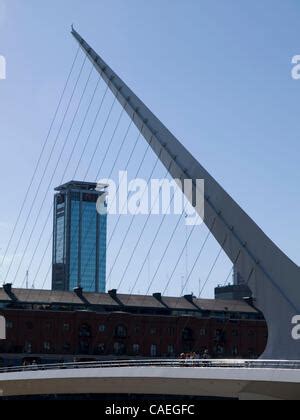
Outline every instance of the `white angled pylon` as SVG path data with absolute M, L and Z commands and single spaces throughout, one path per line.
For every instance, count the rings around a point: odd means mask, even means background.
M 255 305 L 264 315 L 268 324 L 269 334 L 267 348 L 262 358 L 277 359 L 300 359 L 300 341 L 293 338 L 292 332 L 294 328 L 292 321 L 300 312 L 300 268 L 288 258 L 267 236 L 203 167 L 145 105 L 78 33 L 72 27 L 72 33 L 97 70 L 155 153 L 168 170 L 174 179 L 193 179 L 194 183 L 199 179 L 203 179 L 205 183 L 205 209 L 204 222 L 222 247 L 234 265 L 236 270 L 252 291 Z

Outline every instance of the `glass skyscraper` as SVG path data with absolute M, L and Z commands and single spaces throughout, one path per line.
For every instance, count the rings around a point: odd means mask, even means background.
M 53 257 L 52 284 L 52 290 L 72 290 L 79 287 L 88 292 L 106 292 L 106 252 L 107 230 L 107 215 L 105 211 L 100 214 L 97 211 L 96 204 L 98 199 L 101 195 L 105 194 L 105 190 L 100 191 L 96 190 L 97 184 L 93 183 L 71 181 L 55 189 L 56 193 L 54 199 Z M 101 205 L 106 206 L 105 202 Z

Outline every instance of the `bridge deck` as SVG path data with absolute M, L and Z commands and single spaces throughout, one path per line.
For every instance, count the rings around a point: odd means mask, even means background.
M 164 395 L 176 395 L 210 397 L 270 399 L 300 399 L 300 362 L 254 361 L 180 361 L 154 361 L 86 363 L 63 365 L 37 366 L 23 368 L 1 369 L 0 374 L 0 391 L 3 396 L 19 396 L 72 394 L 127 394 Z

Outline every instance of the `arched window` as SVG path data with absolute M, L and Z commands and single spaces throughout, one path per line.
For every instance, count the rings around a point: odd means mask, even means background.
M 52 348 L 52 346 L 50 342 L 49 341 L 45 341 L 43 344 L 43 350 L 46 352 L 51 352 Z
M 99 332 L 102 333 L 106 332 L 106 325 L 105 324 L 101 324 L 100 326 L 99 324 Z
M 91 327 L 89 325 L 85 324 L 83 324 L 80 328 L 79 335 L 80 337 L 84 337 L 89 338 L 92 336 L 91 331 Z
M 24 352 L 28 354 L 31 354 L 32 352 L 32 343 L 30 342 L 26 342 L 24 348 Z
M 122 355 L 126 354 L 126 347 L 124 343 L 121 343 L 118 342 L 114 343 L 114 354 L 118 356 L 122 356 Z
M 156 344 L 152 344 L 150 348 L 150 356 L 153 357 L 157 357 L 158 353 L 158 346 Z
M 115 330 L 115 336 L 119 338 L 126 338 L 127 336 L 127 328 L 123 325 L 118 325 Z
M 140 353 L 140 345 L 138 344 L 133 344 L 133 354 L 135 355 L 139 355 Z

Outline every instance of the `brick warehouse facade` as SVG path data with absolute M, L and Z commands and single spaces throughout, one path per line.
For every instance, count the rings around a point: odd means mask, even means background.
M 227 358 L 256 358 L 264 351 L 267 339 L 267 329 L 265 321 L 255 308 L 243 301 L 199 300 L 190 295 L 180 298 L 162 297 L 159 293 L 152 296 L 137 296 L 119 295 L 115 290 L 105 294 L 84 293 L 80 288 L 74 292 L 59 292 L 13 289 L 9 285 L 0 290 L 0 314 L 6 318 L 6 340 L 0 342 L 0 357 L 3 363 L 17 363 L 26 358 L 37 358 L 40 362 L 55 361 L 72 361 L 76 358 L 100 359 L 118 357 L 140 357 L 155 358 L 176 357 L 183 352 L 195 351 L 201 353 L 207 348 L 212 357 Z

